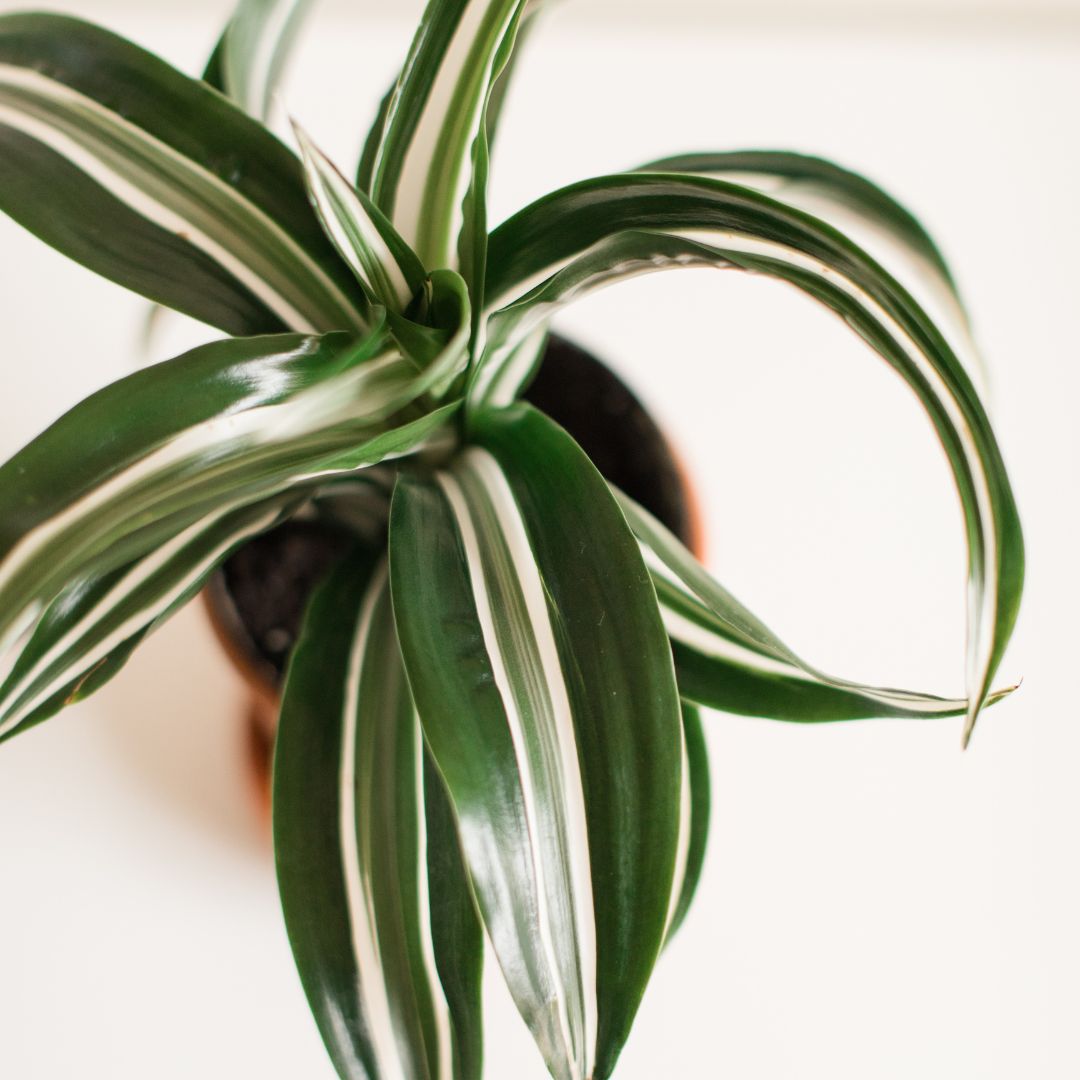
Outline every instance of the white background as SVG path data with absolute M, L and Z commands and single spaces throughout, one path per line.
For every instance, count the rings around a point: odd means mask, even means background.
M 1029 573 L 1023 613 L 1001 680 L 1026 679 L 1019 694 L 983 718 L 969 753 L 959 753 L 960 721 L 803 728 L 717 715 L 708 718 L 716 804 L 705 881 L 687 924 L 659 966 L 617 1075 L 628 1080 L 726 1076 L 735 1080 L 1066 1080 L 1079 1076 L 1080 875 L 1077 868 L 1080 737 L 1074 688 L 1077 588 L 1077 349 L 1080 6 L 1075 4 L 889 3 L 727 5 L 683 0 L 636 4 L 575 0 L 554 9 L 523 62 L 495 162 L 494 219 L 558 184 L 686 149 L 778 147 L 821 152 L 877 178 L 922 216 L 950 258 L 969 301 L 994 377 L 993 409 L 1027 529 Z M 277 907 L 268 839 L 242 768 L 240 687 L 209 641 L 200 610 L 193 607 L 153 640 L 101 696 L 0 749 L 0 1075 L 11 1080 L 237 1078 L 332 1077 L 294 974 Z M 964 559 L 958 505 L 932 431 L 900 381 L 820 310 L 784 288 L 698 270 L 634 282 L 575 309 L 562 327 L 609 358 L 650 403 L 688 463 L 706 510 L 710 564 L 725 583 L 808 658 L 843 675 L 952 693 L 962 689 Z M 0 220 L 0 451 L 9 454 L 66 406 L 137 362 L 136 333 L 145 305 L 59 257 Z M 327 3 L 285 100 L 328 151 L 347 163 L 406 44 L 417 5 Z M 68 5 L 197 71 L 226 8 L 217 2 L 151 5 L 103 1 Z M 493 977 L 487 1076 L 528 1080 L 544 1073 Z

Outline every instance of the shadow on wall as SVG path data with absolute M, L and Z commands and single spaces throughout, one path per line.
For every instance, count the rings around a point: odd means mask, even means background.
M 140 648 L 131 663 L 101 695 L 106 745 L 158 803 L 229 846 L 244 848 L 261 857 L 270 851 L 269 821 L 252 761 L 245 710 L 245 689 L 218 648 L 200 602 L 196 600 Z

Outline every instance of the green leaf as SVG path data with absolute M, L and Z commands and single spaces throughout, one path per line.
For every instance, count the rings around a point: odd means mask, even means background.
M 963 714 L 969 705 L 966 699 L 949 699 L 915 692 L 866 685 L 825 674 L 802 660 L 702 568 L 692 554 L 657 519 L 620 492 L 616 495 L 640 544 L 651 573 L 671 641 L 681 695 L 695 702 L 728 712 L 798 722 L 835 721 L 875 717 L 934 718 Z M 988 703 L 997 702 L 1012 690 L 991 694 Z
M 302 152 L 306 179 L 311 199 L 325 230 L 346 263 L 350 266 L 371 302 L 397 312 L 403 312 L 422 287 L 426 273 L 420 261 L 385 217 L 364 193 L 354 188 L 316 146 L 300 126 L 294 122 L 293 126 Z
M 427 267 L 453 267 L 465 200 L 472 172 L 472 147 L 485 122 L 484 107 L 498 73 L 497 63 L 505 63 L 526 0 L 430 0 L 383 119 L 382 136 L 377 153 L 364 155 L 366 160 L 372 159 L 372 198 L 393 222 Z
M 479 1080 L 481 1061 L 481 976 L 483 941 L 465 876 L 447 799 L 427 758 L 395 635 L 385 562 L 358 555 L 344 561 L 314 597 L 287 675 L 274 758 L 273 813 L 278 880 L 288 933 L 301 979 L 330 1056 L 342 1080 L 400 1077 L 404 1080 Z
M 56 15 L 0 15 L 0 208 L 52 246 L 106 277 L 159 302 L 238 335 L 289 329 L 304 331 L 355 330 L 364 326 L 364 296 L 322 232 L 306 198 L 300 166 L 294 155 L 256 122 L 202 82 L 187 78 L 138 47 L 89 24 Z
M 120 380 L 75 407 L 0 469 L 0 661 L 14 646 L 69 584 L 109 573 L 151 552 L 171 551 L 189 529 L 235 510 L 414 450 L 445 428 L 456 409 L 456 401 L 435 410 L 418 402 L 436 379 L 445 379 L 442 361 L 422 371 L 399 353 L 381 328 L 359 343 L 342 334 L 315 338 L 292 335 L 218 342 Z M 0 737 L 25 720 L 26 708 L 0 699 Z
M 971 327 L 956 282 L 940 250 L 917 218 L 884 190 L 861 175 L 821 158 L 781 151 L 736 151 L 682 155 L 651 162 L 636 171 L 711 175 L 754 188 L 783 203 L 819 217 L 864 246 L 908 289 L 948 335 L 950 343 L 968 368 L 985 377 L 985 368 L 972 336 Z
M 711 786 L 706 743 L 699 711 L 695 706 L 684 701 L 682 705 L 684 742 L 683 774 L 678 854 L 671 910 L 664 944 L 668 943 L 683 923 L 695 896 L 703 869 L 707 844 L 711 803 Z
M 508 985 L 553 1075 L 561 1080 L 608 1077 L 613 1069 L 663 940 L 672 904 L 680 819 L 681 747 L 679 706 L 667 640 L 641 554 L 602 478 L 570 437 L 540 413 L 523 405 L 483 418 L 474 444 L 435 476 L 402 474 L 391 507 L 390 560 L 395 613 L 405 663 L 429 747 L 451 795 L 479 908 Z
M 0 742 L 56 714 L 64 707 L 89 696 L 120 671 L 137 645 L 192 598 L 229 554 L 250 537 L 273 526 L 299 496 L 292 494 L 208 518 L 185 530 L 155 550 L 121 568 L 75 580 L 45 610 L 0 687 L 0 713 L 13 719 L 4 725 Z
M 965 743 L 985 700 L 1016 620 L 1023 580 L 1023 541 L 1010 483 L 987 413 L 969 376 L 940 331 L 896 280 L 857 246 L 822 221 L 750 189 L 711 178 L 652 174 L 628 174 L 588 181 L 556 192 L 522 211 L 492 233 L 488 266 L 488 310 L 492 310 L 488 352 L 473 395 L 480 405 L 518 343 L 565 304 L 595 288 L 638 274 L 674 267 L 711 266 L 741 269 L 786 281 L 824 304 L 839 316 L 905 379 L 930 417 L 948 458 L 964 512 L 969 558 L 968 708 Z
M 264 123 L 270 119 L 274 96 L 281 81 L 303 23 L 313 9 L 315 0 L 240 0 L 203 74 L 203 80 L 230 98 L 246 112 Z

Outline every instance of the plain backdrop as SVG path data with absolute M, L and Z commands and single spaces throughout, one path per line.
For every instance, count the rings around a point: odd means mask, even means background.
M 941 243 L 966 294 L 993 376 L 992 407 L 1026 527 L 1029 573 L 1023 612 L 1001 681 L 1025 678 L 1021 692 L 982 719 L 970 752 L 960 753 L 960 721 L 799 727 L 712 714 L 707 719 L 715 793 L 705 880 L 688 922 L 660 963 L 617 1075 L 626 1080 L 724 1076 L 740 1080 L 1067 1080 L 1080 1076 L 1077 828 L 1080 824 L 1080 737 L 1074 688 L 1077 602 L 1077 342 L 1080 5 L 954 3 L 746 4 L 564 0 L 529 42 L 494 159 L 493 221 L 556 185 L 682 150 L 763 147 L 821 152 L 877 178 L 918 213 Z M 215 649 L 196 604 L 152 640 L 120 679 L 94 699 L 0 749 L 0 1076 L 14 1080 L 329 1079 L 332 1075 L 295 976 L 277 906 L 268 836 L 243 770 L 242 689 Z M 608 358 L 655 411 L 693 475 L 706 513 L 710 565 L 725 584 L 814 663 L 847 676 L 952 693 L 962 686 L 964 562 L 959 506 L 930 426 L 901 382 L 827 314 L 787 289 L 727 273 L 696 271 L 645 278 L 592 299 L 569 313 L 559 327 Z M 6 456 L 82 395 L 138 364 L 137 335 L 146 304 L 75 266 L 0 219 L 0 450 Z M 325 148 L 347 165 L 404 49 L 420 3 L 326 2 L 283 99 Z M 174 5 L 84 1 L 68 5 L 197 72 L 228 9 L 209 0 Z M 487 1076 L 538 1080 L 544 1071 L 492 972 Z

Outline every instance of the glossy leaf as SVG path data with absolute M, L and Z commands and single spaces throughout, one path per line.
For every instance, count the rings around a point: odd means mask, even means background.
M 434 268 L 454 266 L 464 200 L 472 172 L 471 149 L 484 124 L 484 107 L 496 76 L 496 57 L 507 52 L 507 37 L 516 26 L 526 0 L 430 0 L 383 119 L 382 136 L 372 167 L 372 197 L 426 264 Z
M 422 371 L 395 350 L 381 329 L 357 344 L 343 334 L 316 338 L 293 335 L 219 342 L 122 379 L 79 404 L 0 469 L 0 658 L 12 647 L 70 583 L 109 573 L 152 551 L 165 551 L 193 526 L 234 510 L 413 450 L 445 425 L 456 405 L 434 409 L 413 405 L 444 374 L 437 363 Z M 14 729 L 26 715 L 9 701 L 0 704 L 0 736 Z
M 52 246 L 99 273 L 150 298 L 237 335 L 289 329 L 312 332 L 363 328 L 364 296 L 324 235 L 306 199 L 299 162 L 270 133 L 202 82 L 185 77 L 145 51 L 97 27 L 59 15 L 0 15 L 0 208 Z
M 985 378 L 985 367 L 973 340 L 970 324 L 953 275 L 935 242 L 916 217 L 880 187 L 864 177 L 822 158 L 781 151 L 737 151 L 682 155 L 651 162 L 638 171 L 710 175 L 753 188 L 781 202 L 817 216 L 853 239 L 893 274 L 945 332 L 951 344 L 970 371 Z
M 352 186 L 317 147 L 299 125 L 293 125 L 302 153 L 309 193 L 325 230 L 346 263 L 350 266 L 371 302 L 398 312 L 404 311 L 422 287 L 426 274 L 420 261 L 390 223 L 365 194 Z
M 422 736 L 398 649 L 384 560 L 372 568 L 371 559 L 358 555 L 346 560 L 315 595 L 287 675 L 274 760 L 273 807 L 275 849 L 282 904 L 295 960 L 323 1039 L 342 1080 L 479 1080 L 481 1060 L 480 980 L 483 944 L 445 794 L 425 755 Z
M 645 510 L 619 492 L 619 500 L 640 543 L 652 575 L 671 642 L 681 694 L 692 701 L 725 711 L 789 721 L 813 722 L 882 717 L 935 718 L 965 713 L 967 699 L 950 699 L 909 691 L 870 686 L 827 675 L 801 659 L 703 569 L 681 542 Z M 1010 691 L 990 695 L 989 704 L 999 700 Z
M 56 714 L 64 707 L 86 698 L 119 672 L 135 648 L 199 591 L 223 560 L 250 537 L 273 526 L 298 497 L 292 494 L 212 516 L 186 529 L 147 554 L 118 569 L 79 578 L 65 588 L 36 623 L 24 646 L 13 654 L 11 667 L 0 687 L 0 715 L 7 716 L 0 742 Z
M 946 452 L 962 502 L 969 555 L 968 709 L 965 742 L 985 699 L 1016 619 L 1023 577 L 1023 543 L 1011 487 L 987 414 L 965 369 L 933 323 L 894 278 L 846 238 L 821 221 L 752 190 L 710 178 L 651 174 L 631 174 L 583 182 L 541 199 L 496 230 L 490 242 L 488 279 L 492 322 L 486 370 L 478 381 L 480 402 L 517 344 L 562 306 L 593 289 L 633 275 L 671 267 L 706 266 L 737 268 L 787 281 L 834 311 L 908 382 L 930 418 Z
M 699 711 L 694 705 L 683 701 L 683 762 L 679 836 L 675 880 L 665 942 L 669 941 L 683 923 L 695 896 L 704 865 L 708 837 L 711 806 L 711 785 L 707 749 Z
M 569 436 L 534 409 L 518 406 L 486 418 L 472 445 L 436 476 L 402 475 L 391 509 L 390 554 L 395 613 L 405 662 L 429 745 L 454 804 L 477 901 L 510 990 L 555 1078 L 609 1077 L 665 935 L 671 905 L 679 833 L 681 754 L 679 707 L 666 637 L 640 552 L 603 480 Z

